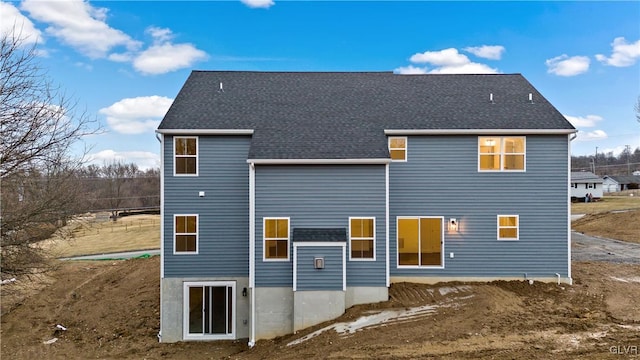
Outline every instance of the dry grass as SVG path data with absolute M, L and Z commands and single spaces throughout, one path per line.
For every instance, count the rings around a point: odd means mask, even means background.
M 630 210 L 630 211 L 590 214 L 572 222 L 572 229 L 589 235 L 626 241 L 636 243 L 640 243 L 640 209 Z
M 78 220 L 71 224 L 73 236 L 71 240 L 53 240 L 49 245 L 53 254 L 58 257 L 64 257 L 93 254 L 97 254 L 146 249 L 158 249 L 160 245 L 160 215 L 136 215 L 121 218 L 116 221 L 97 221 L 94 217 Z
M 591 214 L 604 213 L 617 210 L 621 210 L 640 209 L 640 196 L 628 192 L 626 195 L 606 195 L 597 202 L 585 203 L 573 203 L 571 206 L 571 210 L 572 214 Z

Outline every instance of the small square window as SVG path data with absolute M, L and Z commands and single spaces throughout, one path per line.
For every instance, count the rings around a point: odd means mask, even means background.
M 198 253 L 198 215 L 174 215 L 174 253 Z
M 407 137 L 389 137 L 389 150 L 392 161 L 407 161 Z
M 498 222 L 497 227 L 498 232 L 497 236 L 498 240 L 519 240 L 519 215 L 498 215 L 497 218 Z
M 174 137 L 174 175 L 198 175 L 197 161 L 198 159 L 198 137 Z
M 372 218 L 350 218 L 350 227 L 349 231 L 350 247 L 350 260 L 375 260 L 375 218 L 371 217 Z
M 289 260 L 289 218 L 264 218 L 263 226 L 264 252 L 264 260 Z

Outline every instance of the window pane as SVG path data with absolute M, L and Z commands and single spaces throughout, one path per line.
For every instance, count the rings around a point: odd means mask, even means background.
M 196 235 L 176 235 L 176 239 L 175 250 L 177 252 L 196 252 Z
M 524 153 L 524 138 L 505 138 L 505 145 L 504 143 L 505 148 L 504 152 L 507 153 Z
M 487 154 L 491 153 L 496 154 L 500 153 L 500 138 L 493 138 L 481 137 L 479 140 L 480 153 L 485 153 Z
M 352 240 L 351 245 L 351 258 L 373 258 L 373 240 Z
M 441 242 L 442 228 L 441 230 L 442 223 L 441 219 L 433 218 L 422 218 L 420 221 L 420 252 L 421 258 L 420 265 L 424 266 L 427 265 L 441 265 Z
M 500 155 L 480 155 L 480 169 L 483 170 L 500 170 Z
M 499 233 L 499 237 L 502 238 L 508 238 L 517 239 L 517 228 L 500 228 Z
M 285 240 L 278 240 L 277 243 L 277 258 L 282 258 L 286 259 L 288 255 L 288 246 L 287 248 L 288 242 Z
M 202 333 L 203 331 L 203 287 L 189 287 L 189 333 Z
M 182 138 L 176 138 L 175 143 L 175 154 L 178 155 L 184 155 L 186 152 L 186 139 Z
M 517 217 L 513 216 L 501 216 L 499 219 L 499 225 L 502 226 L 517 226 Z
M 406 143 L 405 141 L 406 139 L 402 137 L 391 137 L 390 140 L 390 148 L 402 148 L 402 149 L 406 148 Z
M 196 139 L 194 138 L 189 138 L 184 140 L 186 140 L 186 153 L 184 154 L 191 155 L 196 155 Z
M 264 225 L 265 226 L 264 233 L 264 237 L 267 238 L 275 238 L 276 236 L 276 220 L 272 219 L 266 219 Z
M 280 238 L 288 238 L 288 220 L 286 219 L 278 219 L 277 222 L 277 237 Z
M 188 216 L 186 217 L 187 221 L 186 232 L 191 233 L 195 233 L 197 232 L 196 217 L 197 216 Z
M 186 231 L 186 217 L 182 216 L 176 216 L 175 219 L 175 232 L 178 233 L 185 233 Z
M 282 258 L 286 259 L 288 254 L 287 241 L 285 240 L 266 240 L 265 243 L 265 258 L 274 259 Z
M 524 155 L 505 155 L 505 167 L 504 165 L 505 170 L 524 170 Z
M 185 172 L 183 173 L 190 174 L 196 174 L 196 158 L 194 157 L 187 157 L 189 158 L 184 158 L 185 168 Z
M 374 237 L 374 233 L 373 224 L 374 223 L 373 219 L 362 219 L 362 237 L 370 237 L 370 238 Z
M 419 265 L 418 253 L 419 237 L 418 239 L 419 227 L 418 219 L 398 219 L 398 257 L 399 265 Z
M 394 160 L 404 160 L 406 159 L 405 154 L 406 154 L 406 150 L 390 150 L 391 159 Z

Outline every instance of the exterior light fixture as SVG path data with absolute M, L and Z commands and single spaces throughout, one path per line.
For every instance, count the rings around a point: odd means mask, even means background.
M 448 227 L 449 231 L 453 231 L 457 232 L 458 230 L 458 226 L 459 224 L 458 220 L 454 218 L 450 218 L 448 225 Z
M 314 260 L 314 268 L 317 269 L 324 269 L 325 265 L 324 262 L 324 258 L 322 257 L 315 257 Z

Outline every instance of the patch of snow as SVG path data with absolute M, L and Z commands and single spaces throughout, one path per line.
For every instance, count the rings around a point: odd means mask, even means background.
M 640 277 L 621 278 L 610 276 L 611 279 L 621 282 L 627 283 L 631 282 L 640 283 Z
M 2 280 L 0 283 L 1 284 L 3 285 L 15 282 L 16 281 L 18 280 L 16 278 L 12 278 L 10 279 Z
M 55 343 L 55 342 L 59 339 L 54 337 L 54 338 L 51 339 L 43 342 L 43 344 L 47 345 Z
M 458 286 L 456 287 L 442 287 L 438 289 L 438 290 L 442 296 L 444 296 L 451 293 L 455 293 L 468 291 L 472 288 L 469 286 Z
M 343 336 L 354 333 L 365 328 L 373 328 L 387 325 L 388 324 L 412 319 L 433 313 L 440 306 L 436 305 L 424 305 L 426 306 L 415 307 L 406 309 L 388 310 L 370 315 L 363 316 L 351 322 L 345 322 L 333 324 L 309 334 L 301 338 L 288 343 L 287 346 L 296 345 L 313 338 L 328 330 L 335 330 L 338 334 Z

